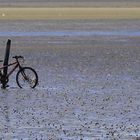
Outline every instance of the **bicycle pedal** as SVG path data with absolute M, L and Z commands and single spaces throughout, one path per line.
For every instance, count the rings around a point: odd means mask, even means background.
M 5 88 L 9 87 L 9 85 L 5 85 L 4 87 L 2 84 L 1 88 L 3 89 L 7 89 Z

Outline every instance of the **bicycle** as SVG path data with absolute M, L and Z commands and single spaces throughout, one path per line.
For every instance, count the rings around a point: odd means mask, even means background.
M 24 57 L 22 56 L 15 56 L 12 58 L 16 60 L 15 61 L 7 65 L 3 65 L 5 66 L 0 67 L 0 83 L 2 84 L 2 88 L 6 88 L 7 86 L 7 84 L 9 80 L 9 77 L 18 67 L 19 69 L 16 75 L 16 81 L 17 85 L 21 88 L 25 88 L 29 87 L 34 88 L 37 86 L 38 82 L 38 76 L 36 72 L 33 68 L 29 67 L 23 67 L 21 64 L 21 62 L 24 62 Z M 14 64 L 14 66 L 10 72 L 5 75 L 4 74 L 4 68 L 8 68 L 9 66 L 13 66 Z M 0 62 L 3 62 L 3 60 L 0 60 Z

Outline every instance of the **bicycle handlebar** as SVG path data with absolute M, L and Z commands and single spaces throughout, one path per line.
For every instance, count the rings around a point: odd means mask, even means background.
M 14 56 L 11 58 L 19 59 L 20 58 L 24 59 L 24 57 L 22 56 Z

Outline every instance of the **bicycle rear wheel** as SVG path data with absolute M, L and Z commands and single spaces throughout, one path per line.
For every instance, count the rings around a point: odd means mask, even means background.
M 23 67 L 23 68 L 19 70 L 16 76 L 16 80 L 17 84 L 20 88 L 30 88 L 28 87 L 32 88 L 35 88 L 38 83 L 38 76 L 36 72 L 33 68 L 27 67 Z

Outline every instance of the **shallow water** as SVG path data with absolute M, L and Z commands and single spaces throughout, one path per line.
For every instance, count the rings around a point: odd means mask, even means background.
M 98 31 L 97 30 L 95 31 L 69 31 L 65 30 L 67 31 L 55 31 L 39 32 L 26 32 L 28 31 L 24 32 L 7 32 L 9 31 L 4 32 L 0 32 L 0 36 L 3 37 L 7 36 L 8 37 L 22 37 L 26 36 L 26 37 L 30 36 L 28 37 L 43 36 L 60 36 L 58 37 L 67 36 L 72 36 L 70 37 L 75 36 L 123 36 L 134 37 L 132 36 L 140 37 L 140 31 L 121 31 L 123 30 L 119 31 L 100 31 L 102 30 Z

